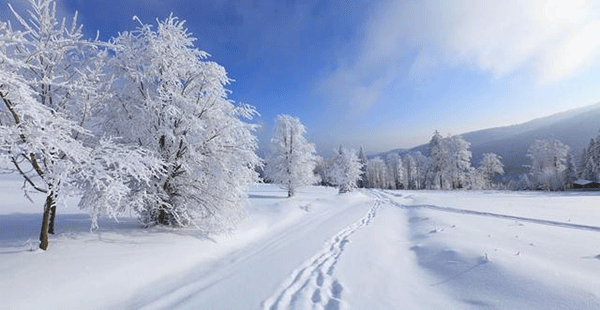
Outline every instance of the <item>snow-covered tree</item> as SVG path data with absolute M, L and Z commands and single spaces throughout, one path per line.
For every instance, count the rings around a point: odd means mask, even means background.
M 513 179 L 509 182 L 508 187 L 512 190 L 524 190 L 533 189 L 534 185 L 527 174 L 520 174 L 517 179 Z
M 537 140 L 532 144 L 528 150 L 527 156 L 531 159 L 530 172 L 531 180 L 537 189 L 556 190 L 564 188 L 565 184 L 565 171 L 567 170 L 570 148 L 558 140 L 551 138 L 541 140 Z
M 51 0 L 30 0 L 31 9 L 28 17 L 23 17 L 13 10 L 19 29 L 13 28 L 12 23 L 0 23 L 0 97 L 2 104 L 0 111 L 0 157 L 12 164 L 14 168 L 24 179 L 25 192 L 32 190 L 46 194 L 40 237 L 40 248 L 45 250 L 48 245 L 48 234 L 54 233 L 56 207 L 66 196 L 79 195 L 93 199 L 82 199 L 79 206 L 90 211 L 93 227 L 97 225 L 97 217 L 101 212 L 115 216 L 129 203 L 130 191 L 126 184 L 147 182 L 150 176 L 160 174 L 162 162 L 148 157 L 145 151 L 126 146 L 122 146 L 96 129 L 95 125 L 103 121 L 101 110 L 109 98 L 110 77 L 104 75 L 107 53 L 102 42 L 83 39 L 82 26 L 77 24 L 77 13 L 69 26 L 65 20 L 58 20 L 56 16 L 56 3 Z
M 313 172 L 316 178 L 316 183 L 323 186 L 327 186 L 328 185 L 327 181 L 328 161 L 325 160 L 322 156 L 316 155 L 315 158 L 315 166 Z
M 471 158 L 470 143 L 459 136 L 452 136 L 443 140 L 446 151 L 445 152 L 447 156 L 445 171 L 447 171 L 444 174 L 448 180 L 446 183 L 451 189 L 468 188 L 471 186 L 470 181 L 470 174 L 473 170 L 470 163 Z
M 362 165 L 354 150 L 350 150 L 340 146 L 333 156 L 328 174 L 328 178 L 333 185 L 338 187 L 340 193 L 348 192 L 353 190 L 357 187 L 357 183 L 360 178 Z
M 419 152 L 414 152 L 411 156 L 415 159 L 416 167 L 415 181 L 416 189 L 424 189 L 426 182 L 427 172 L 429 168 L 430 162 L 429 158 L 425 156 Z
M 445 172 L 447 165 L 447 161 L 448 157 L 446 149 L 443 142 L 443 138 L 440 133 L 436 130 L 434 134 L 429 143 L 429 157 L 430 163 L 429 168 L 427 172 L 426 187 L 430 189 L 440 189 L 444 188 L 445 180 Z
M 488 189 L 490 188 L 488 183 L 485 178 L 481 170 L 473 168 L 471 171 L 468 176 L 469 188 L 470 189 L 475 190 Z
M 493 188 L 493 181 L 495 176 L 504 174 L 504 166 L 501 161 L 501 157 L 493 153 L 485 153 L 480 163 L 478 170 L 482 177 L 484 183 L 483 188 Z
M 229 91 L 225 88 L 230 82 L 225 69 L 217 63 L 205 60 L 210 56 L 194 46 L 195 38 L 185 29 L 185 23 L 172 15 L 153 26 L 134 18 L 140 25 L 136 30 L 123 32 L 113 41 L 116 50 L 111 62 L 112 69 L 118 78 L 114 84 L 116 96 L 113 104 L 110 108 L 110 118 L 104 125 L 105 130 L 122 137 L 127 143 L 134 143 L 146 149 L 166 163 L 164 175 L 156 175 L 149 186 L 136 186 L 137 190 L 147 193 L 143 202 L 134 206 L 143 222 L 148 224 L 185 225 L 193 223 L 209 230 L 231 227 L 243 214 L 242 201 L 246 198 L 248 186 L 259 178 L 254 166 L 261 164 L 255 152 L 257 142 L 254 132 L 256 126 L 247 122 L 256 114 L 254 107 L 246 105 L 235 105 L 228 98 Z
M 391 189 L 400 189 L 405 187 L 404 182 L 404 169 L 402 160 L 400 156 L 396 153 L 390 153 L 386 158 L 386 162 L 388 174 L 390 181 L 390 185 Z
M 265 172 L 267 179 L 275 183 L 284 185 L 288 191 L 288 197 L 294 196 L 296 188 L 307 185 L 314 184 L 317 180 L 314 172 L 316 164 L 316 151 L 314 145 L 308 142 L 305 136 L 306 132 L 305 126 L 300 122 L 299 118 L 286 115 L 278 115 L 276 121 L 273 138 L 271 140 L 272 153 L 267 159 Z
M 592 180 L 595 181 L 590 168 L 589 171 L 587 165 L 589 159 L 591 155 L 590 153 L 590 149 L 592 148 L 595 143 L 594 139 L 591 139 L 591 140 L 588 144 L 582 151 L 578 164 L 579 178 L 588 180 Z
M 404 174 L 406 177 L 406 188 L 409 189 L 417 189 L 416 183 L 417 165 L 415 160 L 413 156 L 409 153 L 407 153 L 406 155 L 405 153 L 403 160 L 405 172 Z
M 376 157 L 367 161 L 366 169 L 367 181 L 367 187 L 372 188 L 388 188 L 391 184 L 391 180 L 388 174 L 388 171 L 385 163 L 380 157 Z
M 426 183 L 426 178 L 428 169 L 429 159 L 425 156 L 418 152 L 412 152 L 404 155 L 403 161 L 405 169 L 406 181 L 406 185 L 408 189 L 423 189 Z
M 600 136 L 595 139 L 591 139 L 588 145 L 583 149 L 579 165 L 579 178 L 593 181 L 597 181 L 599 180 L 598 176 L 600 175 L 600 143 L 597 142 L 600 141 Z
M 361 171 L 361 177 L 357 183 L 358 188 L 363 188 L 367 186 L 367 170 L 366 172 L 367 166 L 367 159 L 364 153 L 362 146 L 361 146 L 359 150 L 358 158 L 362 166 Z
M 577 180 L 579 173 L 573 157 L 571 153 L 569 153 L 567 159 L 567 163 L 564 175 L 564 188 L 569 187 L 572 183 L 573 181 Z
M 426 187 L 432 189 L 445 189 L 470 188 L 470 174 L 473 170 L 470 163 L 471 153 L 469 149 L 470 144 L 459 136 L 452 136 L 444 139 L 436 130 L 429 144 L 430 154 L 429 158 L 430 160 L 429 170 L 427 172 L 427 178 Z

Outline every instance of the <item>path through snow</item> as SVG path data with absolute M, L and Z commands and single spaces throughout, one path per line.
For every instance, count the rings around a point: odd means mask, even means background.
M 342 298 L 343 286 L 335 276 L 334 271 L 335 267 L 344 251 L 346 244 L 350 241 L 350 237 L 360 229 L 369 225 L 376 214 L 377 210 L 381 203 L 377 199 L 366 215 L 356 222 L 345 228 L 327 242 L 322 250 L 293 272 L 277 292 L 263 303 L 263 309 L 267 310 L 290 309 L 316 309 L 337 310 L 341 308 L 343 304 Z

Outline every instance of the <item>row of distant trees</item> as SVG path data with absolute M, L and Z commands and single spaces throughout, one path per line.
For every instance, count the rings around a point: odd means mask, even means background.
M 464 189 L 563 190 L 569 188 L 577 178 L 599 181 L 600 172 L 600 135 L 596 140 L 592 139 L 583 152 L 579 165 L 575 164 L 569 146 L 553 138 L 537 140 L 529 147 L 526 155 L 531 161 L 528 172 L 507 183 L 499 182 L 504 172 L 504 166 L 501 157 L 493 153 L 484 154 L 478 166 L 474 167 L 471 162 L 470 143 L 459 136 L 443 137 L 437 130 L 429 142 L 427 156 L 419 152 L 411 152 L 403 154 L 391 153 L 384 158 L 378 157 L 367 159 L 362 148 L 357 152 L 341 147 L 335 151 L 331 158 L 324 159 L 317 155 L 314 146 L 308 142 L 304 136 L 306 129 L 297 118 L 281 115 L 277 120 L 271 156 L 267 158 L 265 174 L 267 180 L 286 185 L 289 196 L 293 196 L 295 189 L 301 186 L 319 183 L 323 185 L 338 186 L 341 193 L 358 188 L 455 190 Z
M 504 167 L 501 156 L 491 153 L 484 154 L 477 167 L 473 167 L 471 163 L 472 156 L 469 143 L 459 136 L 443 137 L 436 131 L 429 143 L 429 153 L 427 157 L 416 151 L 402 155 L 391 153 L 385 159 L 377 158 L 367 160 L 362 156 L 365 166 L 363 180 L 364 187 L 386 188 L 393 189 L 441 189 L 445 190 L 460 189 L 501 189 L 524 190 L 564 190 L 569 188 L 575 180 L 579 178 L 597 181 L 600 172 L 600 138 L 591 141 L 587 148 L 583 152 L 579 167 L 575 162 L 569 146 L 554 138 L 536 140 L 529 148 L 526 155 L 531 161 L 527 167 L 530 171 L 506 183 L 500 183 L 500 176 L 504 174 Z
M 337 186 L 341 192 L 348 192 L 357 187 L 395 189 L 489 189 L 495 187 L 494 177 L 504 173 L 503 166 L 499 156 L 491 153 L 485 154 L 478 168 L 471 167 L 470 144 L 459 136 L 443 137 L 436 131 L 429 144 L 430 150 L 429 157 L 417 152 L 406 154 L 402 157 L 394 153 L 388 155 L 385 160 L 380 158 L 366 159 L 362 147 L 358 153 L 340 146 L 328 160 L 317 155 L 314 147 L 305 137 L 306 129 L 299 119 L 288 115 L 278 115 L 271 144 L 271 154 L 266 158 L 265 178 L 269 181 L 281 184 L 287 188 L 289 197 L 293 196 L 298 187 L 319 183 L 323 185 Z

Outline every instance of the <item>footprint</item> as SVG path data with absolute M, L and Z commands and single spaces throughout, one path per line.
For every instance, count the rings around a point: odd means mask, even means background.
M 318 287 L 314 292 L 311 298 L 312 302 L 316 304 L 316 303 L 320 303 L 322 299 L 321 296 L 320 290 Z
M 340 242 L 339 246 L 340 250 L 344 251 L 343 250 L 345 249 L 345 245 L 350 242 L 349 241 L 347 238 L 345 238 Z
M 340 299 L 343 290 L 343 286 L 336 280 L 332 283 L 331 290 L 332 296 L 335 298 Z
M 319 287 L 321 287 L 323 285 L 324 281 L 324 276 L 321 270 L 319 270 L 316 282 Z
M 330 299 L 326 305 L 324 309 L 327 310 L 340 310 L 340 301 L 335 299 Z

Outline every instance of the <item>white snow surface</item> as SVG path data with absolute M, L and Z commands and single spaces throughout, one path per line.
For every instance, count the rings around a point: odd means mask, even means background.
M 247 204 L 248 216 L 235 231 L 220 235 L 205 235 L 195 229 L 141 228 L 134 217 L 100 221 L 100 231 L 90 232 L 90 218 L 75 208 L 77 201 L 58 207 L 57 234 L 51 237 L 49 251 L 36 250 L 43 197 L 34 197 L 34 205 L 23 199 L 18 179 L 3 177 L 0 181 L 0 309 L 11 309 L 362 309 L 600 309 L 600 194 L 593 192 L 548 193 L 544 192 L 393 191 L 365 190 L 343 194 L 332 188 L 301 187 L 294 198 L 286 198 L 287 191 L 274 185 L 257 184 L 253 187 Z

